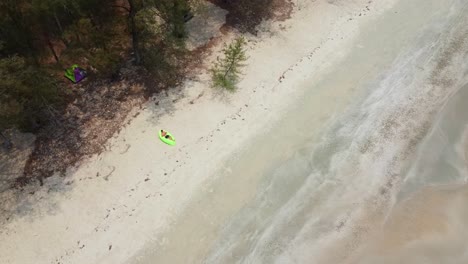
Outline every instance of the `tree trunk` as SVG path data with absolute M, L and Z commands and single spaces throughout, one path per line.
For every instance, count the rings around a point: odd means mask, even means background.
M 60 21 L 57 16 L 55 12 L 54 13 L 54 18 L 57 26 L 59 30 L 61 35 L 63 35 L 63 28 L 60 22 Z
M 82 43 L 79 33 L 75 31 L 75 33 L 74 31 L 77 42 L 81 45 L 82 45 Z
M 54 47 L 51 41 L 50 40 L 49 36 L 46 32 L 45 36 L 47 44 L 55 59 L 58 64 L 60 62 L 59 59 L 59 58 L 55 50 L 54 51 Z
M 128 0 L 128 1 L 130 8 L 129 17 L 130 29 L 132 36 L 132 44 L 135 58 L 135 62 L 136 64 L 140 64 L 141 63 L 141 59 L 139 43 L 139 38 L 138 33 L 136 28 L 135 19 L 136 12 L 135 7 L 134 0 Z
M 236 57 L 234 57 L 231 61 L 227 70 L 226 70 L 224 75 L 223 78 L 226 78 L 228 73 L 232 70 L 236 63 Z
M 63 33 L 63 28 L 59 19 L 56 13 L 54 11 L 54 17 L 58 30 L 59 28 L 60 36 L 60 40 L 62 41 L 66 48 L 67 47 L 68 49 L 69 44 L 67 40 L 63 38 L 64 32 Z

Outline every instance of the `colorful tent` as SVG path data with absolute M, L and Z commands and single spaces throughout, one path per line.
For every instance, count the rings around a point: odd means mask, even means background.
M 74 83 L 77 83 L 84 79 L 87 75 L 86 71 L 78 66 L 79 65 L 75 64 L 70 67 L 71 68 L 66 69 L 65 73 L 64 75 Z

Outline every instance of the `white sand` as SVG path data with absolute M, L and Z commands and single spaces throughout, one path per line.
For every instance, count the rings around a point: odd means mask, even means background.
M 32 195 L 33 209 L 26 214 L 21 214 L 0 229 L 0 263 L 124 263 L 151 242 L 165 243 L 158 235 L 170 226 L 194 195 L 203 190 L 204 183 L 214 179 L 216 170 L 225 165 L 227 159 L 235 158 L 239 150 L 251 144 L 249 139 L 264 132 L 284 113 L 293 105 L 308 86 L 300 85 L 312 78 L 319 79 L 322 74 L 339 64 L 339 60 L 349 51 L 349 45 L 358 32 L 359 27 L 379 15 L 392 4 L 391 0 L 372 3 L 366 0 L 342 1 L 317 1 L 297 0 L 292 18 L 286 22 L 264 23 L 259 37 L 247 36 L 249 60 L 238 92 L 231 94 L 219 93 L 210 88 L 208 75 L 202 75 L 196 80 L 187 81 L 184 86 L 170 91 L 168 97 L 162 96 L 147 104 L 136 118 L 108 143 L 108 151 L 85 161 L 77 168 L 71 169 L 66 178 L 72 183 L 63 187 L 56 177 L 50 177 L 45 185 L 57 191 L 46 193 L 47 188 Z M 169 131 L 177 138 L 177 147 L 170 147 L 161 143 L 157 136 L 157 130 L 162 128 Z M 227 42 L 233 35 L 224 37 Z

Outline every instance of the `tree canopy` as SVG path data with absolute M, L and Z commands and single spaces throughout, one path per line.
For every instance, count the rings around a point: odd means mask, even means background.
M 213 86 L 218 87 L 224 88 L 231 91 L 235 90 L 239 77 L 241 73 L 240 69 L 244 66 L 243 62 L 247 60 L 246 52 L 244 47 L 246 43 L 244 38 L 242 37 L 236 39 L 231 43 L 223 48 L 223 52 L 224 56 L 223 58 L 218 57 L 216 62 L 211 70 Z
M 0 129 L 15 127 L 28 131 L 48 120 L 66 92 L 57 85 L 57 75 L 72 64 L 77 63 L 91 70 L 95 76 L 110 77 L 120 68 L 120 64 L 132 57 L 134 63 L 151 71 L 156 71 L 171 64 L 170 58 L 174 50 L 182 49 L 185 35 L 184 16 L 190 11 L 188 0 L 2 0 L 0 4 L 0 76 L 2 80 L 0 84 Z

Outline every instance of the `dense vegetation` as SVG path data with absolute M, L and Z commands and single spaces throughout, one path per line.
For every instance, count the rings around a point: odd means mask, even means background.
M 65 68 L 76 62 L 91 70 L 95 78 L 111 77 L 115 75 L 124 60 L 133 59 L 134 64 L 142 66 L 155 74 L 162 70 L 170 68 L 172 56 L 183 48 L 184 28 L 184 18 L 189 12 L 189 0 L 2 0 L 0 5 L 0 130 L 16 127 L 24 131 L 35 131 L 51 118 L 67 97 L 66 91 L 57 81 Z

